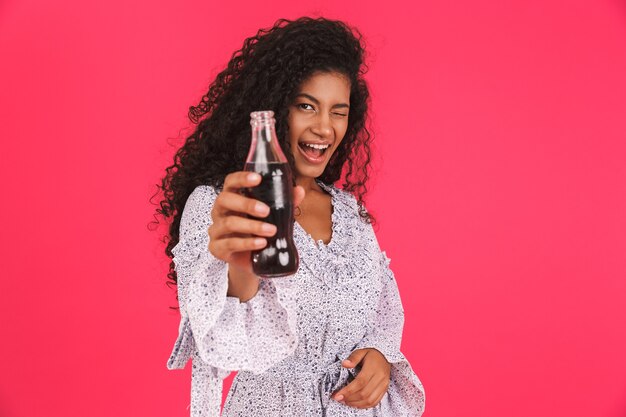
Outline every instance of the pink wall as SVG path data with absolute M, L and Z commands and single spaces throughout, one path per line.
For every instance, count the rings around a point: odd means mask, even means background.
M 426 416 L 569 416 L 624 417 L 626 412 L 626 10 L 623 2 L 605 0 L 428 2 L 385 1 L 383 6 L 354 1 L 273 2 L 273 7 L 199 1 L 174 6 L 175 2 L 109 2 L 6 0 L 0 5 L 0 109 L 2 196 L 2 262 L 0 372 L 0 415 L 4 417 L 65 416 L 188 416 L 189 370 L 173 372 L 164 367 L 177 332 L 178 312 L 169 310 L 175 295 L 164 285 L 167 262 L 155 233 L 146 230 L 154 209 L 147 201 L 175 149 L 166 143 L 187 125 L 186 113 L 244 38 L 279 18 L 312 14 L 348 20 L 366 34 L 372 55 L 370 75 L 379 166 L 368 205 L 380 218 L 379 241 L 391 258 L 406 308 L 404 350 L 427 389 Z

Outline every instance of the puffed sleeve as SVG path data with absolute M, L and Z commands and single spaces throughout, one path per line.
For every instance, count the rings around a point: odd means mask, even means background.
M 181 217 L 179 243 L 172 249 L 178 281 L 178 290 L 181 319 L 178 336 L 167 364 L 168 369 L 182 369 L 191 358 L 192 364 L 191 416 L 220 416 L 222 380 L 232 371 L 242 370 L 261 373 L 293 353 L 297 343 L 297 331 L 295 297 L 295 286 L 291 276 L 278 279 L 261 279 L 257 295 L 243 304 L 238 298 L 227 296 L 228 282 L 228 264 L 214 257 L 208 250 L 208 228 L 212 222 L 210 215 L 217 193 L 212 186 L 198 186 L 189 196 Z
M 385 252 L 381 252 L 371 226 L 366 234 L 370 243 L 370 249 L 373 254 L 376 265 L 374 269 L 382 278 L 381 294 L 377 306 L 365 335 L 355 349 L 374 348 L 381 352 L 391 365 L 391 379 L 387 394 L 380 403 L 382 415 L 413 417 L 419 417 L 423 414 L 425 405 L 425 394 L 423 385 L 400 349 L 404 320 L 404 311 L 394 274 L 389 266 L 390 261 Z

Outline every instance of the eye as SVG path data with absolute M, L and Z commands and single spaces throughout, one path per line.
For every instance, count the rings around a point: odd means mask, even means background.
M 299 104 L 296 105 L 301 109 L 306 110 L 314 110 L 313 106 L 307 103 L 301 103 Z M 310 108 L 306 108 L 307 105 Z
M 349 114 L 338 113 L 337 112 L 333 113 L 334 115 L 342 117 L 347 117 L 348 115 Z

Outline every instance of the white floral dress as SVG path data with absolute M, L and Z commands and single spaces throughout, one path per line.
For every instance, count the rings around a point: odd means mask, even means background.
M 342 416 L 417 417 L 423 414 L 425 397 L 423 386 L 400 350 L 404 314 L 396 282 L 387 257 L 380 249 L 372 227 L 360 219 L 356 200 L 349 192 L 318 182 L 332 196 L 332 239 L 327 246 L 321 240 L 317 242 L 296 222 L 294 226 L 294 238 L 300 257 L 299 269 L 295 276 L 261 279 L 258 293 L 245 303 L 227 295 L 227 264 L 213 257 L 208 250 L 208 228 L 211 223 L 210 212 L 218 192 L 211 186 L 198 186 L 188 198 L 181 218 L 179 243 L 172 249 L 178 278 L 178 290 L 181 318 L 178 337 L 167 364 L 168 369 L 181 369 L 192 359 L 191 416 L 219 417 L 223 379 L 232 371 L 239 371 L 232 384 L 222 413 L 223 417 Z M 353 379 L 359 370 L 342 368 L 341 363 L 353 350 L 369 347 L 378 349 L 391 364 L 391 380 L 387 393 L 376 407 L 360 410 L 337 402 L 329 397 Z

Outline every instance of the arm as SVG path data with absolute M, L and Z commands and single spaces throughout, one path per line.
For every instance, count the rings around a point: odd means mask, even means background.
M 387 361 L 391 365 L 390 380 L 386 398 L 383 398 L 380 404 L 381 409 L 388 411 L 382 415 L 399 415 L 415 417 L 421 416 L 424 410 L 425 402 L 425 392 L 421 382 L 400 350 L 401 339 L 404 322 L 404 312 L 395 277 L 389 266 L 390 261 L 384 252 L 380 252 L 380 266 L 382 270 L 383 287 L 374 319 L 365 336 L 355 349 L 374 349 L 382 354 Z
M 346 405 L 359 408 L 367 408 L 376 407 L 381 410 L 381 415 L 399 415 L 413 417 L 420 417 L 424 410 L 424 390 L 421 382 L 400 350 L 404 319 L 404 312 L 395 277 L 389 266 L 390 260 L 380 249 L 372 226 L 360 224 L 360 250 L 370 254 L 373 261 L 371 267 L 372 279 L 378 282 L 376 296 L 376 304 L 369 318 L 367 329 L 364 336 L 356 345 L 347 361 L 343 361 L 342 367 L 353 368 L 360 364 L 361 368 L 354 381 L 336 392 L 333 398 L 341 401 Z
M 217 194 L 211 186 L 201 186 L 196 188 L 187 201 L 180 223 L 180 241 L 173 250 L 178 278 L 178 287 L 181 315 L 188 317 L 191 330 L 201 358 L 208 363 L 224 369 L 239 370 L 262 370 L 268 368 L 281 358 L 291 353 L 296 343 L 295 320 L 290 320 L 291 312 L 288 293 L 291 289 L 289 278 L 278 281 L 262 280 L 254 297 L 243 303 L 237 297 L 228 295 L 229 280 L 227 263 L 214 257 L 207 249 L 209 241 L 207 230 L 211 223 L 210 213 Z M 254 339 L 249 335 L 255 335 L 262 340 Z M 273 338 L 280 335 L 278 344 Z M 265 348 L 259 350 L 259 344 L 264 344 Z
M 357 349 L 373 348 L 381 352 L 390 363 L 401 359 L 400 347 L 404 322 L 404 309 L 401 301 L 397 284 L 393 273 L 389 266 L 390 261 L 385 252 L 380 252 L 379 262 L 383 278 L 382 290 L 376 310 L 375 317 L 368 330 L 365 336 L 357 346 Z
M 253 298 L 258 292 L 260 282 L 259 277 L 233 267 L 229 265 L 228 278 L 228 287 L 227 296 L 239 298 L 240 302 L 246 302 Z
M 179 243 L 172 250 L 178 278 L 178 289 L 181 319 L 179 335 L 168 363 L 168 369 L 182 369 L 189 359 L 193 358 L 194 366 L 192 373 L 192 414 L 203 412 L 219 410 L 221 395 L 215 395 L 221 388 L 222 379 L 231 371 L 246 370 L 259 373 L 264 371 L 293 352 L 297 343 L 295 299 L 293 281 L 289 277 L 278 280 L 261 280 L 255 295 L 246 302 L 241 302 L 240 298 L 228 295 L 229 287 L 228 264 L 214 257 L 208 249 L 209 237 L 207 231 L 212 222 L 210 214 L 217 194 L 213 188 L 208 186 L 198 186 L 189 197 L 181 218 Z

